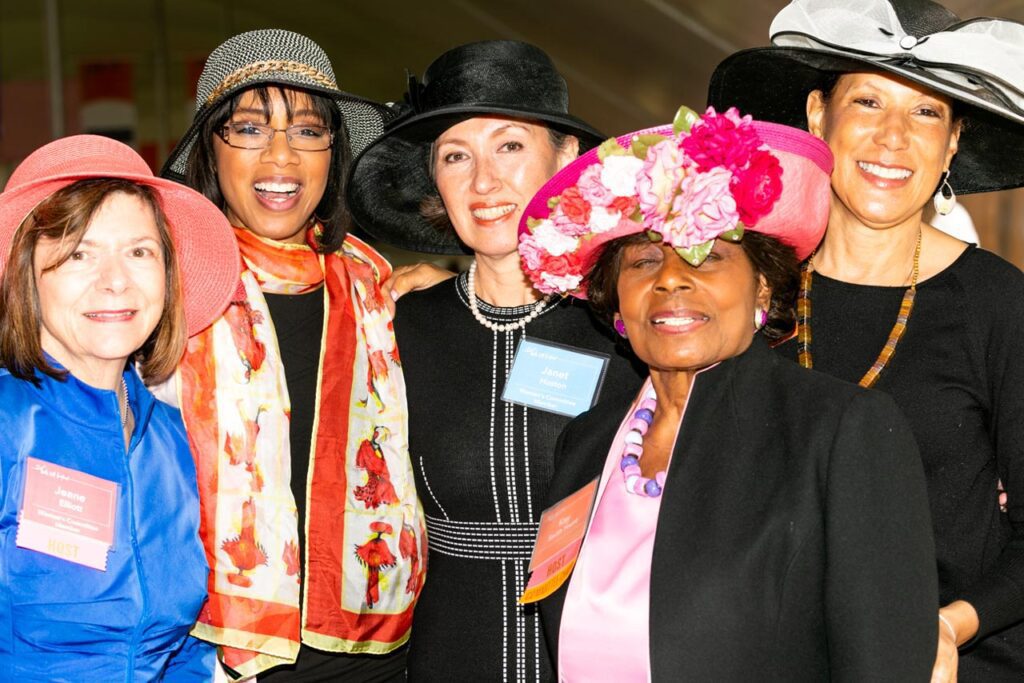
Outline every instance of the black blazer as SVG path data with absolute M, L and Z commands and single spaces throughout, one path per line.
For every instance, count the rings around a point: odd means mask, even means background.
M 653 681 L 928 681 L 934 660 L 938 631 L 935 557 L 924 477 L 915 441 L 891 398 L 800 367 L 774 354 L 759 337 L 746 352 L 696 376 L 671 461 L 657 525 L 652 561 L 650 608 L 650 658 Z M 558 501 L 601 474 L 609 447 L 628 406 L 602 403 L 569 424 L 558 441 L 550 502 Z M 567 583 L 541 603 L 541 616 L 554 664 Z

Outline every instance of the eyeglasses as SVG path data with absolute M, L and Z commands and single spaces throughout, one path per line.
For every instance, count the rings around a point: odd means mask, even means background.
M 275 132 L 284 132 L 289 146 L 295 151 L 325 151 L 333 145 L 333 134 L 326 126 L 303 124 L 290 126 L 283 129 L 274 128 L 268 125 L 246 122 L 230 122 L 221 128 L 218 134 L 225 143 L 236 148 L 255 150 L 270 148 Z

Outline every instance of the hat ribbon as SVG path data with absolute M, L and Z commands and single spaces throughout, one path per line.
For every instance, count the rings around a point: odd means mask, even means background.
M 298 75 L 315 85 L 330 90 L 339 90 L 334 78 L 308 65 L 289 60 L 269 60 L 252 63 L 236 70 L 224 78 L 211 92 L 204 102 L 204 106 L 208 106 L 220 98 L 222 94 L 238 85 L 249 81 L 265 74 L 278 74 L 283 72 Z
M 422 100 L 422 96 L 425 86 L 417 80 L 416 75 L 406 70 L 407 84 L 407 91 L 404 97 L 405 101 L 412 109 L 415 114 L 419 114 L 423 112 Z
M 943 31 L 920 37 L 907 34 L 888 0 L 864 0 L 851 6 L 847 0 L 794 0 L 777 15 L 769 29 L 774 46 L 823 50 L 840 56 L 857 57 L 881 63 L 918 65 L 938 80 L 953 84 L 967 96 L 984 87 L 1019 118 L 1024 119 L 1024 24 L 1002 19 L 978 18 L 956 24 Z

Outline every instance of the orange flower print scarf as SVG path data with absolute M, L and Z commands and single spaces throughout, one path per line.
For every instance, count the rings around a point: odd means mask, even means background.
M 236 229 L 244 265 L 236 298 L 219 321 L 190 341 L 178 375 L 179 400 L 197 466 L 202 513 L 201 532 L 210 566 L 209 597 L 192 634 L 221 645 L 223 663 L 245 677 L 296 659 L 300 641 L 326 651 L 386 654 L 408 639 L 414 605 L 425 577 L 425 532 L 408 455 L 405 387 L 390 318 L 378 287 L 391 271 L 388 264 L 371 248 L 350 235 L 336 254 L 318 255 L 309 246 L 265 241 L 247 230 Z M 277 340 L 263 292 L 300 294 L 325 286 L 327 295 L 316 414 L 307 488 L 306 562 L 298 557 L 297 513 L 290 486 L 289 399 Z M 299 606 L 300 582 L 304 582 L 304 606 Z

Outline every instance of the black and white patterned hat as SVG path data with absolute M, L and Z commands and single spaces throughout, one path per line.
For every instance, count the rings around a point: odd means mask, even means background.
M 254 85 L 271 84 L 296 87 L 332 98 L 337 104 L 347 131 L 352 156 L 357 155 L 382 132 L 384 123 L 392 118 L 392 111 L 384 105 L 341 91 L 338 87 L 331 63 L 322 48 L 309 38 L 293 32 L 277 29 L 264 29 L 239 34 L 222 43 L 209 56 L 197 84 L 196 109 L 192 123 L 170 155 L 161 172 L 163 176 L 180 181 L 184 179 L 188 157 L 195 139 L 207 118 L 226 98 Z

